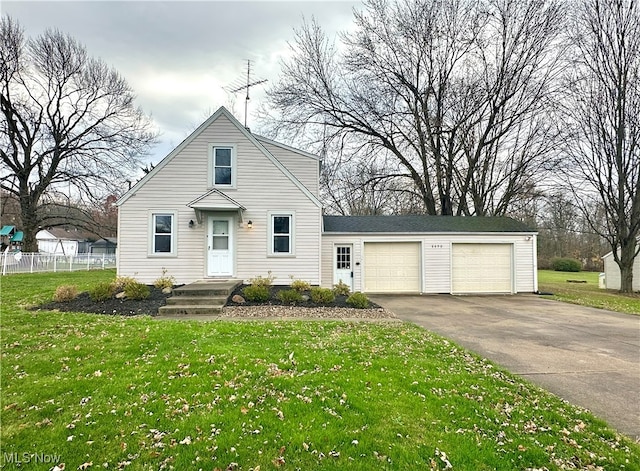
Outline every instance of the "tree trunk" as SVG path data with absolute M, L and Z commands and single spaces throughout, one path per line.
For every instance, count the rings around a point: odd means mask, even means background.
M 633 293 L 633 268 L 636 245 L 636 240 L 634 236 L 622 242 L 620 249 L 620 259 L 618 263 L 621 279 L 620 292 L 625 293 Z
M 21 212 L 21 216 L 23 225 L 24 237 L 22 250 L 27 253 L 38 252 L 38 248 L 36 236 L 39 228 L 38 225 L 37 203 L 31 195 L 25 195 L 20 198 Z

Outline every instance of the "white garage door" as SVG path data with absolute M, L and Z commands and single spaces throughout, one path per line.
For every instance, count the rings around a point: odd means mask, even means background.
M 475 244 L 460 243 L 452 245 L 452 293 L 512 293 L 512 244 Z
M 364 250 L 364 290 L 368 292 L 421 292 L 420 261 L 420 243 L 408 242 L 394 242 L 392 243 L 364 243 Z

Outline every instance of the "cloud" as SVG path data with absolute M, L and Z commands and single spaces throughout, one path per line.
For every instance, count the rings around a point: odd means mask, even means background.
M 152 115 L 161 134 L 161 141 L 151 160 L 155 162 L 161 158 L 211 113 L 220 106 L 235 107 L 240 121 L 244 118 L 244 94 L 233 97 L 225 89 L 245 81 L 247 60 L 252 60 L 252 78 L 276 81 L 280 70 L 280 59 L 288 53 L 287 42 L 293 39 L 293 28 L 301 26 L 302 18 L 315 17 L 330 35 L 348 28 L 352 19 L 352 8 L 358 6 L 360 2 L 338 1 L 331 2 L 297 1 L 282 2 L 264 1 L 232 1 L 173 2 L 139 1 L 30 2 L 2 0 L 2 14 L 9 14 L 21 23 L 28 35 L 34 36 L 49 28 L 56 28 L 71 35 L 86 46 L 90 54 L 101 58 L 121 73 L 137 92 L 139 106 Z M 251 107 L 256 110 L 264 97 L 265 85 L 251 88 Z

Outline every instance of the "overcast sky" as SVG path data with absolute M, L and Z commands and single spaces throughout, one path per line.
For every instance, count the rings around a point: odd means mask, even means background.
M 150 160 L 156 163 L 177 145 L 198 125 L 220 106 L 227 106 L 242 123 L 244 119 L 244 94 L 230 94 L 224 90 L 246 81 L 247 58 L 252 61 L 252 80 L 267 79 L 268 83 L 251 88 L 248 125 L 252 126 L 251 110 L 257 110 L 267 87 L 278 80 L 281 59 L 288 54 L 287 42 L 294 40 L 293 28 L 300 27 L 303 18 L 315 18 L 330 36 L 351 26 L 353 8 L 360 6 L 359 2 L 342 0 L 324 1 L 174 1 L 170 2 L 148 1 L 13 1 L 1 0 L 0 13 L 10 15 L 21 24 L 28 36 L 35 36 L 51 26 L 71 35 L 84 44 L 91 55 L 101 58 L 119 71 L 136 91 L 139 105 L 152 117 L 161 136 Z

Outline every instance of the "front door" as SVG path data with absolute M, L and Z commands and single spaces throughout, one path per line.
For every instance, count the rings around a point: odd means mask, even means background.
M 228 217 L 209 217 L 208 222 L 207 250 L 208 254 L 208 267 L 207 272 L 208 276 L 231 276 L 233 272 L 233 229 L 232 218 Z
M 341 282 L 349 286 L 350 290 L 353 291 L 353 278 L 352 255 L 352 244 L 345 244 L 343 245 L 336 245 L 334 249 L 335 250 L 334 265 L 334 284 L 337 284 Z

